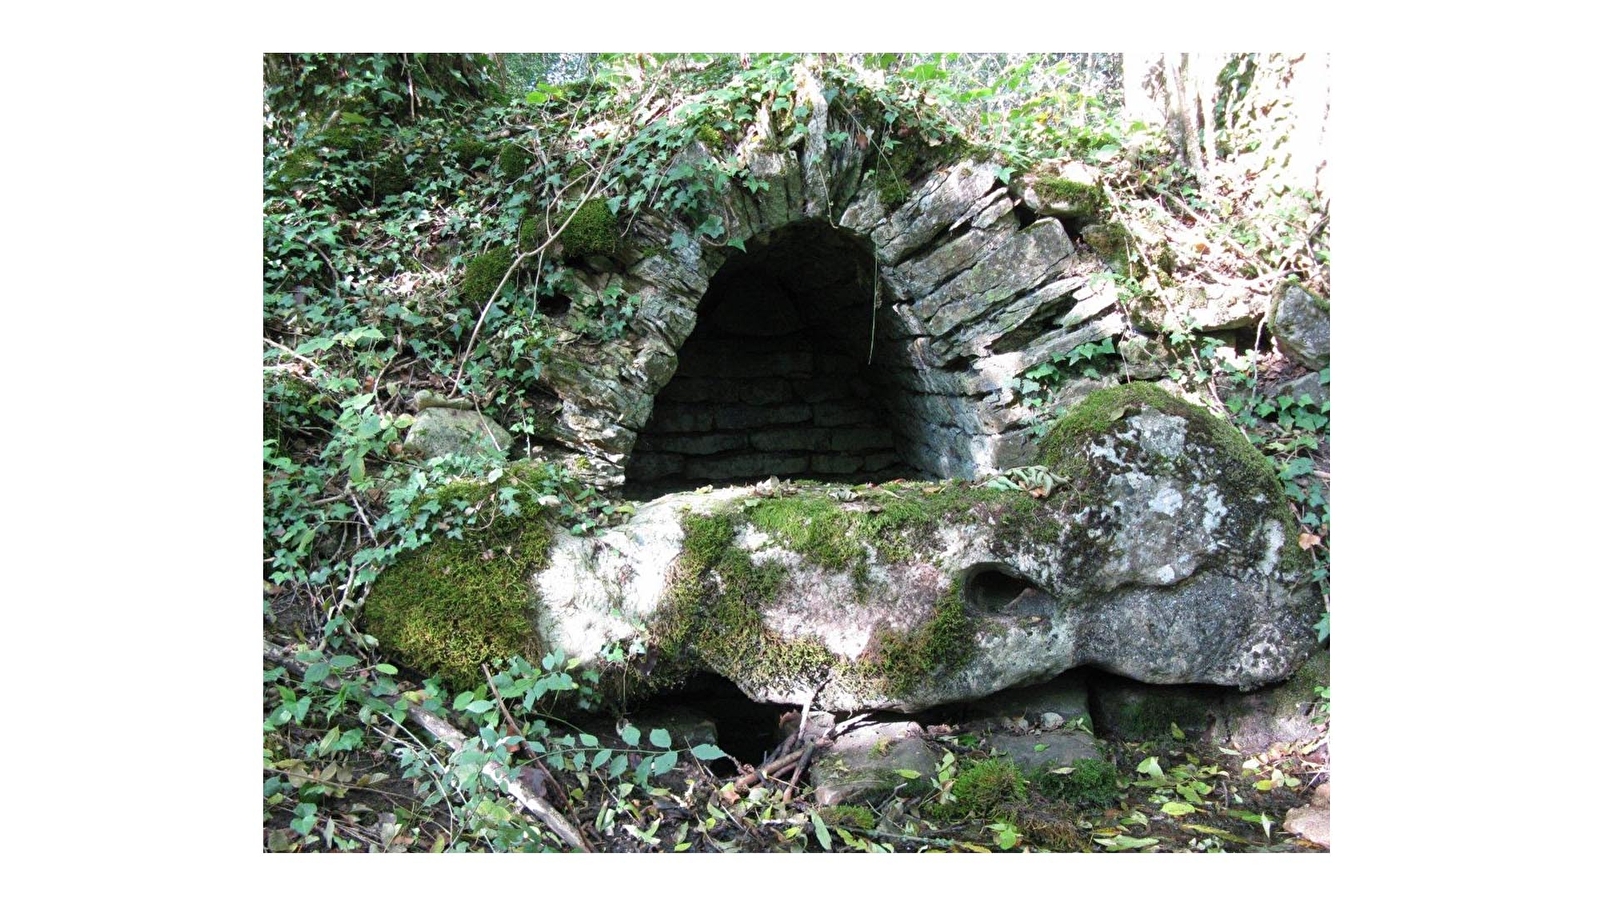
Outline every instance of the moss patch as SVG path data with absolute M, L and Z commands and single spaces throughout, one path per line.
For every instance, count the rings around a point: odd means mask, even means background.
M 404 154 L 397 153 L 386 157 L 376 166 L 371 177 L 374 196 L 379 200 L 403 193 L 413 186 L 407 170 Z
M 606 200 L 597 196 L 584 203 L 576 212 L 561 234 L 565 257 L 569 259 L 613 253 L 617 248 L 619 233 L 617 221 Z
M 1036 783 L 1041 794 L 1085 808 L 1104 808 L 1114 805 L 1121 796 L 1121 789 L 1118 785 L 1118 770 L 1113 762 L 1091 758 L 1074 761 L 1070 774 L 1057 775 L 1046 772 L 1039 773 Z
M 1088 216 L 1097 214 L 1104 204 L 1103 191 L 1095 185 L 1078 182 L 1054 176 L 1039 176 L 1034 183 L 1040 198 L 1052 203 L 1070 207 L 1072 215 Z
M 957 777 L 951 788 L 955 800 L 954 804 L 932 807 L 931 811 L 939 818 L 953 819 L 967 817 L 989 818 L 999 813 L 1008 805 L 1025 799 L 1026 793 L 1023 777 L 1014 763 L 1007 759 L 986 759 L 965 767 Z
M 449 151 L 463 168 L 475 168 L 494 159 L 491 145 L 485 142 L 470 138 L 463 138 L 450 142 Z
M 974 625 L 965 607 L 960 584 L 955 582 L 935 604 L 933 617 L 920 627 L 907 633 L 888 632 L 875 635 L 875 652 L 869 650 L 868 657 L 875 657 L 866 670 L 884 679 L 895 693 L 909 692 L 936 671 L 959 668 L 973 655 Z
M 869 830 L 876 827 L 876 819 L 872 811 L 865 807 L 847 804 L 843 804 L 836 806 L 823 808 L 819 814 L 828 825 L 861 830 Z
M 547 564 L 553 527 L 542 507 L 517 516 L 506 516 L 494 505 L 493 486 L 474 482 L 457 482 L 434 493 L 428 502 L 437 503 L 441 516 L 454 514 L 463 520 L 461 540 L 440 540 L 406 556 L 385 570 L 375 583 L 364 608 L 366 628 L 395 660 L 443 679 L 458 690 L 481 681 L 480 663 L 519 654 L 535 661 L 543 655 L 534 622 L 537 597 L 529 577 Z
M 1089 225 L 1082 230 L 1082 238 L 1097 253 L 1116 268 L 1126 270 L 1128 258 L 1128 246 L 1133 240 L 1123 225 L 1116 223 L 1101 225 Z
M 481 307 L 489 300 L 509 269 L 514 259 L 513 248 L 506 246 L 493 249 L 477 256 L 468 262 L 464 279 L 459 292 L 460 301 L 473 307 Z
M 512 143 L 503 144 L 496 157 L 496 167 L 501 177 L 508 181 L 513 181 L 525 174 L 531 163 L 532 157 L 530 153 L 519 145 Z
M 850 569 L 867 561 L 865 549 L 852 533 L 852 517 L 839 507 L 838 502 L 824 495 L 766 499 L 748 512 L 748 519 L 757 527 L 780 540 L 783 545 L 825 568 L 836 571 Z
M 776 564 L 755 565 L 748 552 L 733 545 L 737 524 L 733 514 L 725 512 L 707 516 L 685 514 L 681 520 L 686 539 L 663 607 L 656 620 L 656 640 L 668 665 L 662 676 L 670 681 L 676 668 L 687 671 L 696 660 L 737 682 L 758 684 L 818 681 L 838 660 L 820 644 L 810 640 L 786 640 L 766 630 L 760 612 L 786 580 L 787 572 Z

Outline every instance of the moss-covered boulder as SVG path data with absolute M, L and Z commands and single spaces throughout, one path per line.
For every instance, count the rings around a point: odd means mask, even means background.
M 516 485 L 529 471 L 525 462 L 506 473 L 501 484 L 490 485 L 467 481 L 450 485 L 419 503 L 419 511 L 452 525 L 457 539 L 439 539 L 388 567 L 374 585 L 363 610 L 366 629 L 392 659 L 462 689 L 481 681 L 481 663 L 515 655 L 538 660 L 545 647 L 538 628 L 539 595 L 530 589 L 530 573 L 547 567 L 553 524 L 546 509 L 531 503 L 511 515 L 498 503 L 497 489 Z
M 608 646 L 639 641 L 652 648 L 651 680 L 665 683 L 707 669 L 729 678 L 753 699 L 842 709 L 891 708 L 912 711 L 1047 679 L 1071 667 L 1089 665 L 1151 683 L 1202 683 L 1254 688 L 1287 678 L 1316 646 L 1313 624 L 1323 608 L 1296 543 L 1291 516 L 1271 466 L 1227 423 L 1150 385 L 1134 384 L 1098 391 L 1080 404 L 1043 442 L 1047 480 L 1033 469 L 1037 488 L 953 482 L 849 488 L 779 483 L 665 497 L 642 506 L 629 523 L 593 536 L 552 535 L 546 555 L 528 566 L 527 602 L 539 643 L 577 660 L 599 660 Z M 455 578 L 474 579 L 472 552 L 435 546 L 420 555 L 449 553 Z

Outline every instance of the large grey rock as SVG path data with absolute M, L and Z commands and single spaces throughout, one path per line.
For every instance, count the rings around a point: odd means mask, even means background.
M 1296 284 L 1286 283 L 1274 293 L 1268 325 L 1281 350 L 1293 360 L 1311 369 L 1321 369 L 1330 365 L 1330 305 Z
M 677 671 L 716 671 L 758 702 L 801 704 L 813 700 L 823 709 L 919 709 L 983 696 L 1086 665 L 1156 684 L 1202 683 L 1254 688 L 1287 678 L 1315 647 L 1314 622 L 1322 609 L 1272 467 L 1227 424 L 1144 383 L 1103 390 L 1080 403 L 1045 444 L 1062 483 L 1047 497 L 968 484 L 899 485 L 839 498 L 820 488 L 736 488 L 667 497 L 640 506 L 630 522 L 592 537 L 552 534 L 548 559 L 530 578 L 529 606 L 537 617 L 538 645 L 583 662 L 598 661 L 607 645 L 648 638 Z M 793 457 L 753 455 L 684 461 L 684 474 L 696 478 L 778 475 Z

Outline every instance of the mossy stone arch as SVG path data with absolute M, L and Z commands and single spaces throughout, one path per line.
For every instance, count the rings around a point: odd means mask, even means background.
M 572 295 L 614 296 L 619 288 L 639 310 L 624 335 L 611 342 L 565 342 L 542 376 L 552 400 L 539 435 L 548 449 L 577 451 L 582 477 L 641 496 L 710 483 L 745 483 L 773 476 L 859 482 L 909 476 L 969 478 L 1031 462 L 1031 414 L 1012 391 L 1021 370 L 1124 329 L 1111 288 L 1089 277 L 1101 264 L 1078 255 L 1063 223 L 1031 208 L 1001 180 L 1002 166 L 991 160 L 955 159 L 915 172 L 893 196 L 883 194 L 872 163 L 853 143 L 831 146 L 823 138 L 838 118 L 818 94 L 806 138 L 785 150 L 751 136 L 733 151 L 762 189 L 731 183 L 693 223 L 645 214 L 629 219 L 614 253 L 573 262 Z M 677 163 L 693 169 L 710 165 L 709 150 L 692 144 Z M 714 217 L 719 226 L 714 240 L 701 227 Z

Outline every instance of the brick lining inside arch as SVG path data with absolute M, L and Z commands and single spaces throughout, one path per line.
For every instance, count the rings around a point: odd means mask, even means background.
M 697 325 L 679 351 L 677 372 L 656 396 L 653 412 L 635 447 L 627 470 L 626 491 L 635 496 L 651 496 L 705 484 L 745 483 L 771 476 L 850 482 L 928 475 L 905 464 L 898 447 L 911 423 L 901 422 L 885 402 L 885 392 L 898 389 L 886 376 L 885 354 L 893 352 L 873 330 L 874 271 L 870 245 L 821 221 L 796 223 L 750 243 L 749 252 L 733 257 L 714 275 L 699 307 Z

